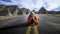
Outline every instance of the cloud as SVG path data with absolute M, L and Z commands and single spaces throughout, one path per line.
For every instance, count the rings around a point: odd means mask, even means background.
M 6 2 L 6 0 L 4 1 L 0 0 L 1 3 L 7 5 L 16 5 L 20 8 L 24 8 L 22 7 L 27 8 L 31 10 L 36 10 L 33 8 L 40 9 L 42 7 L 43 3 L 43 1 L 41 0 L 36 1 L 38 0 L 8 0 L 12 2 Z
M 57 9 L 52 9 L 55 11 L 60 11 L 60 7 L 55 8 Z
M 43 5 L 43 1 L 41 0 L 36 1 L 38 0 L 24 0 L 26 1 L 22 0 L 20 1 L 20 5 L 21 5 L 23 5 L 21 6 L 27 8 L 31 10 L 35 10 L 34 8 L 38 9 L 39 10 L 42 6 Z M 22 7 L 20 6 L 18 6 L 20 7 Z M 36 10 L 36 11 L 37 11 L 37 10 Z
M 50 11 L 53 10 L 53 11 L 60 9 L 60 3 L 59 5 L 60 1 L 60 0 L 0 0 L 0 6 L 1 4 L 8 5 L 16 5 L 20 8 L 27 8 L 31 10 L 36 10 L 37 11 L 42 7 L 43 7 L 48 10 Z M 57 8 L 58 8 L 59 9 L 57 9 Z
M 11 2 L 10 0 L 9 0 L 2 0 L 0 1 Z
M 60 0 L 46 0 L 45 3 L 47 3 L 43 6 L 48 10 L 50 11 L 53 10 L 54 12 L 58 7 L 60 10 L 59 6 L 60 8 Z M 54 9 L 55 9 L 55 10 L 54 10 Z
M 0 3 L 5 5 L 17 5 L 17 2 L 16 1 L 9 0 L 9 1 L 6 0 L 3 1 L 3 0 L 0 0 Z M 10 2 L 9 2 L 10 1 Z

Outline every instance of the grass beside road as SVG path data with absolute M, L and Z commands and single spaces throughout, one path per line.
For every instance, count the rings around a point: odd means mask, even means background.
M 60 17 L 60 14 L 45 14 L 49 16 Z
M 60 14 L 55 14 L 52 16 L 60 17 Z
M 17 17 L 15 16 L 0 16 L 0 20 L 2 20 L 12 18 Z
M 27 16 L 25 15 L 18 15 L 14 16 L 0 16 L 0 20 L 2 20 L 12 18 L 20 16 Z

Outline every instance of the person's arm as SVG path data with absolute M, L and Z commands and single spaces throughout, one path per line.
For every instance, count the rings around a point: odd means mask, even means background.
M 29 15 L 27 20 L 28 22 L 28 24 L 30 24 L 31 20 Z
M 33 19 L 35 23 L 38 23 L 38 17 L 36 16 L 35 15 Z

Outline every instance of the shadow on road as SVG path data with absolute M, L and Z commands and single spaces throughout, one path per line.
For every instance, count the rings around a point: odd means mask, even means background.
M 27 22 L 17 25 L 12 26 L 8 27 L 0 28 L 0 30 L 12 29 L 15 28 L 23 28 L 28 26 Z

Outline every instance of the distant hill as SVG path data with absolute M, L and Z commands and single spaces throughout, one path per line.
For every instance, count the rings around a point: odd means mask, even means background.
M 18 15 L 24 14 L 28 14 L 32 11 L 29 9 L 25 8 L 18 8 L 18 6 L 14 5 L 15 6 L 10 6 L 4 5 L 0 5 L 0 16 L 4 16 L 9 15 L 9 16 L 13 15 L 11 16 Z M 34 12 L 37 14 L 60 14 L 60 11 L 50 11 L 46 10 L 43 6 L 37 13 L 35 10 L 32 10 Z
M 38 14 L 60 14 L 60 11 L 50 11 L 46 10 L 43 6 L 38 12 Z
M 46 14 L 47 11 L 46 10 L 43 6 L 38 12 L 38 14 Z
M 18 8 L 18 6 L 14 5 L 15 6 L 10 6 L 4 5 L 0 5 L 0 16 L 11 15 L 20 15 L 24 13 L 27 14 L 29 14 L 30 10 L 25 8 Z

